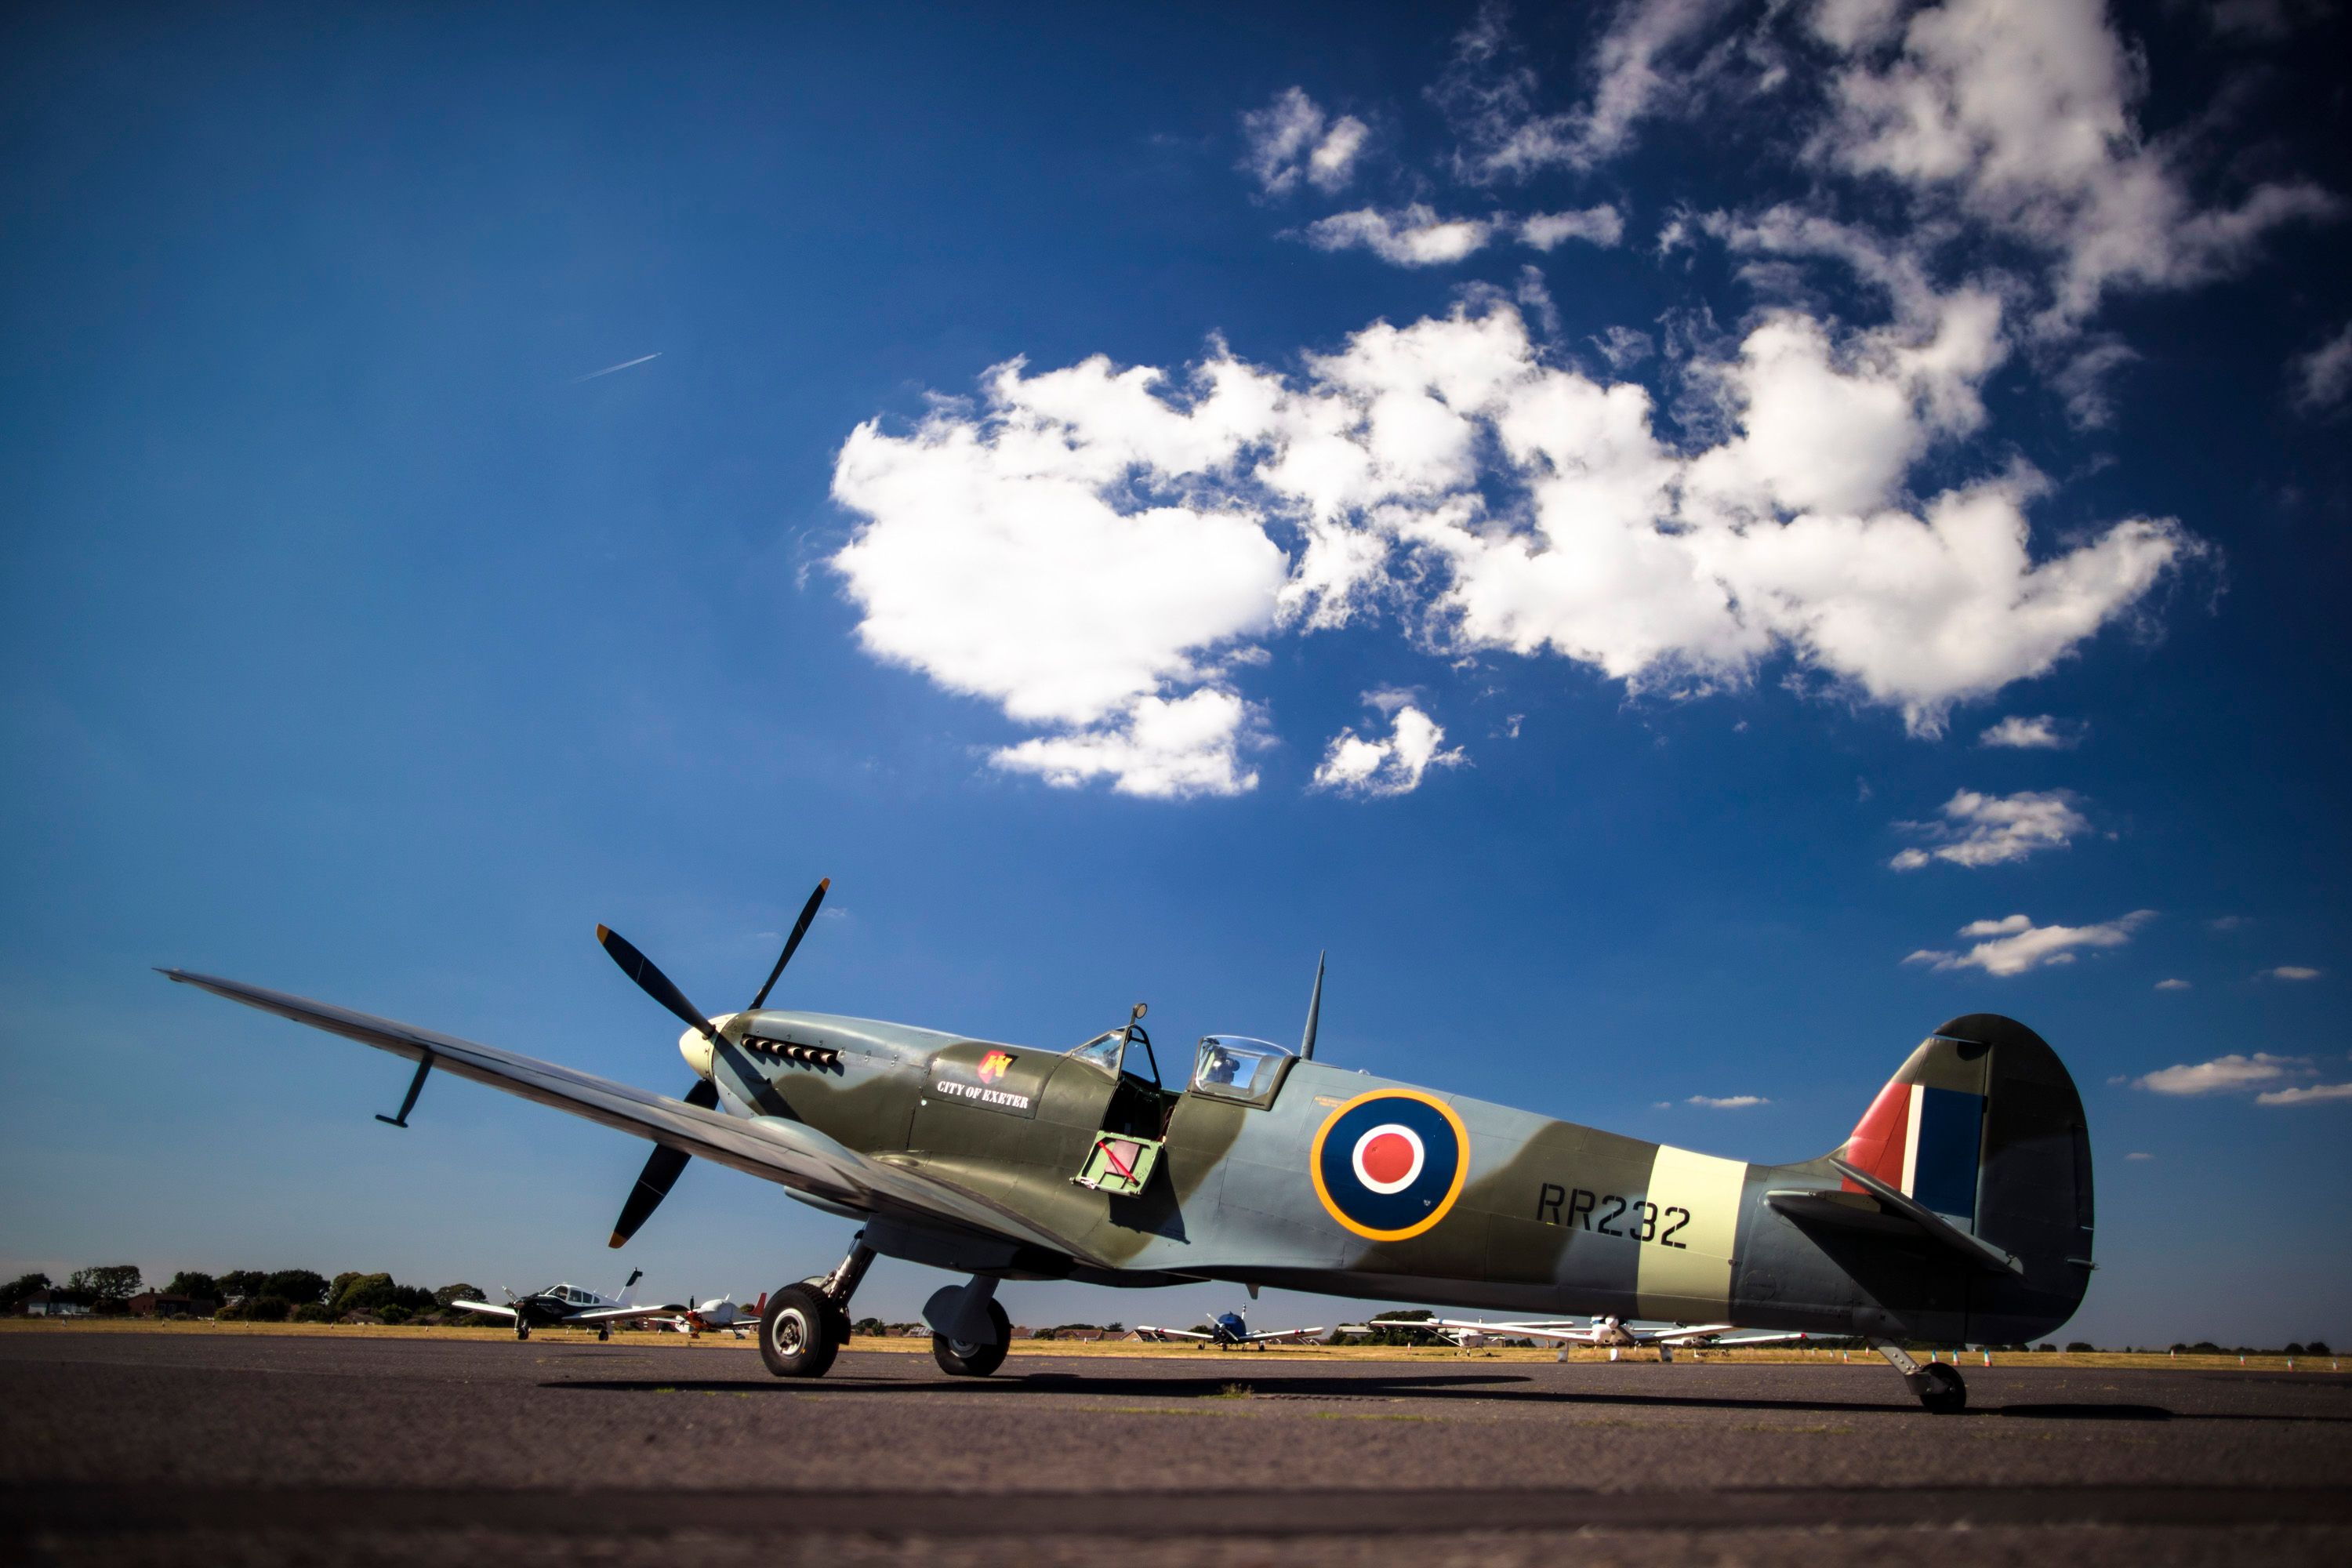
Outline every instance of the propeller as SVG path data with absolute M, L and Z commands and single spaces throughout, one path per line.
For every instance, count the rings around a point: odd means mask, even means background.
M 618 966 L 645 992 L 715 1047 L 722 1039 L 717 1027 L 649 958 L 616 932 L 600 923 L 596 938 Z M 667 1194 L 691 1157 L 684 1152 L 658 1144 L 649 1156 L 615 1223 L 608 1246 L 615 1249 L 625 1245 Z M 760 1009 L 809 929 L 829 888 L 829 878 L 822 879 L 804 905 L 773 968 L 747 1010 Z M 706 1111 L 718 1109 L 720 1100 L 716 1084 L 708 1079 L 698 1079 L 683 1098 L 686 1104 Z

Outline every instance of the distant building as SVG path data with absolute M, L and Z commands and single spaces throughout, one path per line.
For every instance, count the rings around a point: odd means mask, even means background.
M 1104 1330 L 1098 1329 L 1071 1329 L 1059 1331 L 1057 1338 L 1078 1342 L 1099 1342 L 1108 1337 Z
M 212 1317 L 219 1305 L 213 1300 L 156 1290 L 148 1290 L 130 1298 L 124 1306 L 131 1315 L 152 1318 L 191 1317 Z
M 74 1300 L 66 1292 L 52 1289 L 46 1289 L 34 1292 L 26 1299 L 21 1309 L 26 1316 L 60 1317 L 83 1317 L 91 1315 L 91 1308 L 87 1304 Z

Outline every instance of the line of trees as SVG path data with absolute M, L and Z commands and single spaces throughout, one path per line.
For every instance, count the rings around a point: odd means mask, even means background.
M 330 1278 L 310 1269 L 234 1269 L 216 1275 L 196 1270 L 180 1270 L 160 1288 L 162 1293 L 214 1304 L 219 1319 L 261 1321 L 334 1321 L 362 1311 L 383 1322 L 481 1321 L 473 1315 L 451 1310 L 450 1303 L 459 1299 L 480 1299 L 479 1288 L 461 1281 L 433 1289 L 399 1284 L 388 1272 L 347 1271 Z M 130 1300 L 146 1288 L 140 1268 L 125 1264 L 79 1268 L 59 1288 L 45 1273 L 30 1272 L 0 1288 L 0 1312 L 16 1312 L 34 1295 L 45 1289 L 107 1315 L 127 1312 Z

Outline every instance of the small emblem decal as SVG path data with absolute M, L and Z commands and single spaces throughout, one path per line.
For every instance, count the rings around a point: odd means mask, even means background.
M 1431 1229 L 1449 1212 L 1467 1179 L 1468 1144 L 1463 1123 L 1448 1104 L 1418 1089 L 1395 1089 L 1369 1091 L 1338 1107 L 1317 1131 L 1310 1152 L 1309 1172 L 1318 1196 L 1328 1213 L 1349 1232 L 1377 1242 L 1407 1240 Z
M 975 1075 L 983 1083 L 992 1083 L 1003 1077 L 1014 1059 L 1009 1053 L 999 1050 L 992 1050 L 979 1062 Z

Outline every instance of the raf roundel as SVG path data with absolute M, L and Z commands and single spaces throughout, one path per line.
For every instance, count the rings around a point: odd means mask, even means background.
M 1308 1163 L 1317 1194 L 1328 1213 L 1349 1231 L 1374 1241 L 1402 1241 L 1424 1233 L 1444 1217 L 1461 1191 L 1467 1175 L 1467 1138 L 1460 1120 L 1445 1102 L 1416 1089 L 1391 1089 L 1361 1094 L 1333 1111 L 1317 1133 Z

